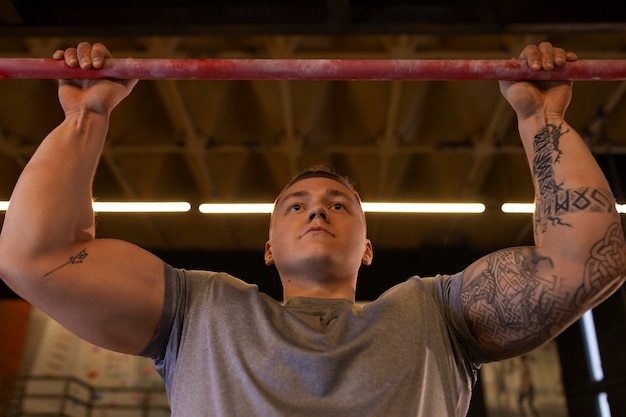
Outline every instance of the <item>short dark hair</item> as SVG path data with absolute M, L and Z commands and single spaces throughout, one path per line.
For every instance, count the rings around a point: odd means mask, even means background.
M 361 202 L 361 199 L 355 187 L 353 182 L 349 177 L 340 175 L 330 163 L 321 163 L 312 166 L 302 171 L 294 176 L 281 191 L 278 196 L 277 199 L 282 195 L 285 190 L 294 184 L 304 179 L 320 177 L 332 179 L 340 183 L 353 192 L 359 202 Z

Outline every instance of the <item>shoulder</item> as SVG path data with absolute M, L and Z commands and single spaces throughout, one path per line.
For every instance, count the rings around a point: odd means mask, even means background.
M 173 346 L 173 352 L 177 351 L 180 341 L 187 328 L 191 327 L 196 328 L 200 325 L 214 325 L 222 321 L 213 321 L 210 317 L 230 317 L 230 313 L 242 311 L 252 305 L 261 303 L 262 298 L 256 285 L 249 284 L 238 278 L 226 273 L 178 268 L 165 263 L 165 286 L 164 303 L 157 333 L 151 344 L 144 351 L 141 355 L 156 358 L 163 358 L 168 345 Z
M 428 298 L 448 302 L 450 297 L 458 295 L 461 287 L 463 276 L 463 271 L 452 275 L 444 275 L 438 274 L 431 277 L 426 277 L 414 276 L 399 284 L 392 287 L 381 295 L 379 299 L 394 298 L 398 298 L 409 299 L 417 297 L 422 298 Z
M 390 288 L 375 300 L 366 304 L 370 308 L 377 306 L 389 311 L 396 310 L 400 313 L 416 316 L 420 318 L 425 315 L 429 315 L 432 319 L 435 315 L 444 321 L 449 317 L 448 310 L 459 310 L 453 306 L 458 303 L 458 295 L 461 287 L 462 273 L 454 275 L 439 275 L 423 278 L 418 276 L 414 276 Z
M 182 291 L 201 291 L 203 288 L 212 291 L 217 289 L 259 292 L 257 287 L 227 273 L 201 270 L 192 270 L 180 268 L 176 268 L 166 264 L 165 271 L 165 276 L 166 282 Z

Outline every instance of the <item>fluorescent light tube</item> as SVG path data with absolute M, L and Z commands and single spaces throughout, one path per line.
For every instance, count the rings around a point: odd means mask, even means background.
M 187 202 L 93 202 L 93 208 L 95 212 L 116 212 L 139 213 L 172 212 L 188 212 L 191 208 L 191 204 Z M 9 201 L 0 201 L 0 211 L 6 211 L 9 205 Z
M 362 202 L 364 212 L 406 213 L 483 213 L 485 210 L 485 205 L 481 203 L 399 203 L 377 202 Z
M 507 213 L 534 213 L 535 207 L 534 203 L 504 203 L 501 207 L 502 212 Z
M 535 209 L 534 203 L 505 203 L 501 205 L 501 210 L 505 213 L 534 213 Z M 618 213 L 626 213 L 626 204 L 616 204 L 616 208 Z
M 274 205 L 273 203 L 252 203 L 230 204 L 207 204 L 209 203 L 199 205 L 199 210 L 201 213 L 214 214 L 222 213 L 241 214 L 266 213 L 272 213 Z
M 363 211 L 370 212 L 405 213 L 482 213 L 485 209 L 485 205 L 480 203 L 394 203 L 372 202 L 362 202 Z M 271 213 L 273 210 L 273 203 L 231 204 L 210 204 L 201 204 L 199 208 L 200 212 L 209 214 L 224 213 Z
M 93 207 L 94 211 L 99 212 L 137 213 L 173 212 L 188 212 L 191 208 L 191 204 L 187 202 L 93 202 Z

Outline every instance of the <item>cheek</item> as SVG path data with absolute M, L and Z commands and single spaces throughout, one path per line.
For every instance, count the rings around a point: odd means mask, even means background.
M 366 239 L 367 235 L 366 227 L 364 223 L 359 223 L 354 225 L 353 225 L 351 229 L 352 230 L 352 234 L 354 238 L 360 240 L 358 241 L 363 241 Z
M 273 253 L 282 251 L 289 246 L 289 242 L 287 240 L 287 235 L 285 227 L 280 225 L 274 225 L 274 227 L 270 230 L 268 242 L 269 242 L 271 249 Z

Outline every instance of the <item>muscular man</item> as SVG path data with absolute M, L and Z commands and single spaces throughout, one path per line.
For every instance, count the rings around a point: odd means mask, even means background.
M 265 251 L 265 262 L 277 268 L 284 288 L 284 303 L 278 303 L 244 282 L 225 273 L 188 271 L 171 267 L 144 250 L 124 241 L 94 238 L 91 184 L 106 136 L 111 112 L 131 91 L 137 81 L 89 80 L 60 80 L 59 96 L 66 118 L 44 140 L 18 179 L 0 237 L 0 276 L 17 293 L 87 341 L 109 349 L 151 357 L 165 380 L 173 416 L 233 415 L 260 416 L 465 416 L 480 363 L 521 355 L 550 340 L 587 311 L 613 293 L 624 281 L 626 250 L 622 228 L 607 181 L 580 137 L 563 118 L 571 97 L 571 82 L 500 82 L 500 89 L 517 114 L 520 135 L 530 164 L 536 191 L 535 246 L 504 249 L 486 256 L 453 275 L 409 279 L 362 308 L 353 304 L 359 267 L 370 263 L 373 255 L 358 194 L 346 179 L 326 169 L 311 169 L 292 180 L 277 198 Z M 574 54 L 546 43 L 527 46 L 519 57 L 535 71 L 548 71 L 576 58 Z M 53 54 L 70 66 L 99 69 L 110 55 L 104 45 L 83 43 Z M 563 204 L 575 200 L 584 204 Z

